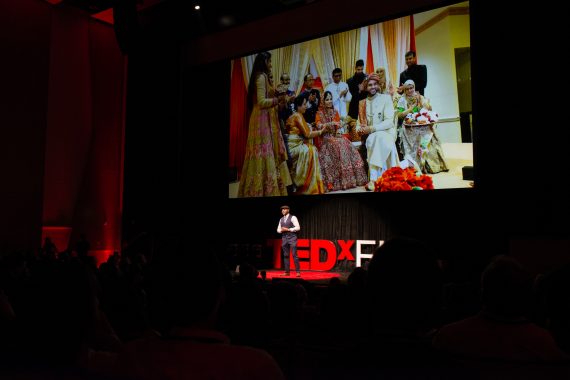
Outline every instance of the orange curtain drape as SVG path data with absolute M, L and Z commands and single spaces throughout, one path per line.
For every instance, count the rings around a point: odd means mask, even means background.
M 241 173 L 245 152 L 248 128 L 247 101 L 247 91 L 244 80 L 241 59 L 236 59 L 233 63 L 230 92 L 231 96 L 230 109 L 230 141 L 229 168 L 237 169 L 238 177 Z
M 410 15 L 410 45 L 409 50 L 411 51 L 415 51 L 416 53 L 416 58 L 417 56 L 417 52 L 416 48 L 415 35 L 414 16 L 412 15 Z
M 367 54 L 367 55 L 365 71 L 367 74 L 373 73 L 375 69 L 374 68 L 373 56 L 371 40 L 370 31 L 369 27 L 368 30 Z

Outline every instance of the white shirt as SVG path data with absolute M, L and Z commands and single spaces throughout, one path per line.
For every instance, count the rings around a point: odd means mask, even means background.
M 294 227 L 289 230 L 289 232 L 296 232 L 300 230 L 300 225 L 296 216 L 288 214 L 284 217 L 287 218 L 291 218 L 291 222 L 293 223 Z M 277 227 L 277 231 L 278 233 L 282 233 L 281 224 L 281 218 L 280 220 Z M 285 223 L 287 220 L 289 219 L 285 219 Z
M 333 99 L 333 105 L 335 109 L 339 114 L 342 120 L 347 116 L 347 103 L 350 103 L 352 96 L 349 90 L 347 83 L 342 81 L 338 83 L 333 82 L 326 86 L 325 91 L 330 91 L 332 95 Z M 345 90 L 347 90 L 346 94 L 342 96 L 339 94 Z

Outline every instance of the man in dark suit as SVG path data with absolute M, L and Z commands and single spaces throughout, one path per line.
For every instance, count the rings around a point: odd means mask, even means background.
M 363 82 L 366 78 L 366 74 L 364 72 L 364 62 L 361 58 L 355 62 L 355 75 L 347 80 L 347 84 L 352 97 L 349 106 L 348 114 L 352 119 L 356 120 L 358 117 L 358 113 L 359 101 L 367 97 L 367 93 Z
M 403 84 L 409 79 L 413 80 L 415 84 L 415 89 L 422 95 L 424 95 L 424 90 L 427 85 L 427 69 L 425 65 L 418 65 L 417 60 L 416 51 L 408 51 L 405 56 L 406 60 L 407 69 L 400 74 L 398 91 L 401 95 L 403 92 Z

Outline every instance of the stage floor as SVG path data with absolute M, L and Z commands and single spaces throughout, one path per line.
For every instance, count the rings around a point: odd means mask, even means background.
M 294 270 L 290 272 L 290 276 L 283 276 L 284 271 L 282 269 L 278 270 L 272 269 L 264 270 L 262 269 L 258 272 L 266 271 L 266 278 L 269 282 L 274 279 L 279 280 L 303 280 L 305 281 L 323 284 L 328 284 L 332 278 L 339 278 L 343 284 L 345 283 L 349 273 L 341 272 L 334 272 L 312 271 L 301 271 L 301 277 L 296 277 L 296 273 Z M 261 279 L 261 274 L 257 277 Z

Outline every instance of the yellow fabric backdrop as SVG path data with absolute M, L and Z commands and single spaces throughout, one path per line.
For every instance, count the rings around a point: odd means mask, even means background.
M 386 48 L 387 65 L 387 69 L 395 87 L 399 86 L 399 73 L 405 69 L 405 52 L 409 47 L 410 33 L 409 35 L 410 17 L 406 16 L 401 18 L 384 22 L 382 24 L 384 35 L 384 40 Z
M 358 57 L 360 49 L 360 29 L 356 29 L 336 34 L 329 36 L 334 60 L 337 67 L 341 68 L 343 75 L 342 80 L 345 81 L 354 74 L 355 62 L 361 57 Z
M 274 80 L 274 85 L 277 86 L 280 82 L 280 78 L 283 73 L 289 73 L 289 71 L 291 64 L 292 50 L 292 46 L 287 46 L 282 48 L 271 50 L 270 52 L 272 56 L 271 58 L 272 62 L 272 72 Z
M 303 84 L 303 78 L 308 71 L 309 63 L 312 56 L 324 87 L 330 82 L 331 72 L 334 67 L 339 67 L 343 72 L 342 80 L 345 81 L 354 74 L 354 63 L 360 58 L 360 40 L 361 28 L 356 29 L 301 43 L 271 50 L 272 58 L 272 72 L 276 86 L 280 81 L 281 73 L 288 73 L 291 78 L 291 87 L 298 94 Z M 395 86 L 398 86 L 400 72 L 405 69 L 405 52 L 409 47 L 410 36 L 409 32 L 410 18 L 409 16 L 372 25 L 371 30 L 382 29 L 383 41 L 373 41 L 373 53 L 375 60 L 380 57 L 385 58 L 386 62 L 375 62 L 375 66 L 385 66 L 389 78 Z M 242 64 L 245 84 L 248 85 L 250 73 L 255 55 L 242 57 Z M 375 36 L 380 35 L 376 31 Z
M 297 71 L 297 77 L 290 79 L 297 85 L 296 92 L 297 96 L 299 94 L 304 82 L 304 77 L 307 72 L 307 70 L 311 53 L 310 52 L 310 42 L 304 42 L 299 44 L 299 55 Z
M 382 23 L 382 25 L 384 36 L 384 40 L 386 49 L 387 65 L 386 69 L 389 74 L 389 78 L 395 78 L 393 83 L 397 86 L 399 75 L 397 67 L 397 43 L 396 26 L 394 20 L 390 20 Z

